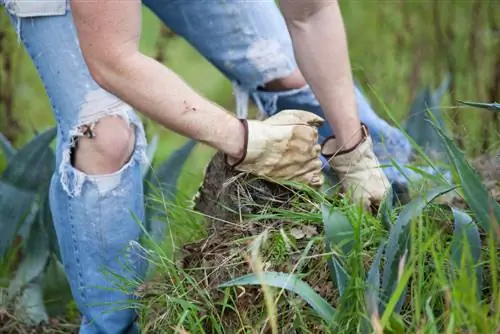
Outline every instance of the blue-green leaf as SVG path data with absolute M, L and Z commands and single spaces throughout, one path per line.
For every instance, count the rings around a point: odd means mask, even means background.
M 451 208 L 454 218 L 454 232 L 451 244 L 452 258 L 452 262 L 456 270 L 461 269 L 462 262 L 467 260 L 470 262 L 465 263 L 466 267 L 465 271 L 469 274 L 474 271 L 476 272 L 476 281 L 477 283 L 476 294 L 479 299 L 482 285 L 482 270 L 479 261 L 481 254 L 481 244 L 480 235 L 477 227 L 472 218 L 464 212 L 456 208 L 452 207 Z M 466 250 L 469 250 L 470 254 L 465 254 Z
M 495 102 L 491 103 L 485 103 L 468 101 L 464 101 L 458 100 L 458 102 L 459 102 L 466 105 L 478 108 L 491 110 L 494 111 L 500 111 L 500 103 Z
M 12 158 L 2 176 L 1 179 L 24 190 L 37 191 L 40 184 L 49 180 L 53 173 L 55 166 L 55 159 L 53 151 L 49 146 L 56 134 L 56 128 L 52 128 L 42 133 L 33 139 L 19 150 Z
M 16 153 L 16 151 L 15 149 L 7 138 L 1 133 L 0 134 L 0 148 L 6 158 L 7 162 L 9 162 Z
M 398 269 L 399 263 L 403 257 L 408 252 L 409 234 L 409 225 L 412 220 L 420 215 L 422 210 L 432 201 L 436 198 L 455 189 L 455 186 L 444 186 L 433 189 L 419 196 L 403 207 L 401 212 L 390 232 L 389 238 L 385 250 L 385 260 L 382 283 L 383 296 L 382 301 L 384 302 L 388 301 L 390 297 L 395 290 L 398 282 Z
M 28 283 L 24 288 L 15 305 L 15 316 L 23 323 L 30 326 L 36 326 L 43 322 L 48 322 L 49 318 L 44 303 L 44 294 L 42 282 L 43 282 L 43 274 L 38 278 Z
M 153 174 L 153 181 L 161 190 L 168 200 L 173 200 L 176 195 L 176 186 L 184 165 L 188 159 L 192 150 L 193 150 L 197 143 L 195 140 L 188 140 L 184 145 L 170 155 L 170 156 L 164 163 L 159 166 Z
M 342 265 L 342 261 L 339 260 L 339 258 L 343 260 L 352 250 L 354 239 L 354 231 L 352 226 L 346 216 L 338 211 L 329 211 L 325 204 L 322 202 L 322 212 L 325 229 L 325 249 L 327 253 L 332 253 L 332 247 L 338 248 L 341 252 L 340 256 L 333 254 L 327 258 L 327 262 L 333 282 L 339 289 L 339 294 L 342 296 L 349 282 L 349 275 Z
M 11 246 L 22 223 L 29 214 L 31 210 L 32 204 L 35 198 L 35 193 L 21 189 L 5 182 L 0 179 L 0 249 L 0 260 L 4 257 L 6 250 Z
M 23 254 L 23 258 L 16 272 L 14 279 L 10 282 L 9 289 L 9 294 L 12 298 L 19 293 L 24 286 L 31 282 L 36 280 L 43 272 L 49 258 L 49 244 L 48 237 L 41 220 L 35 220 L 30 231 Z
M 444 120 L 441 114 L 438 98 L 441 93 L 439 90 L 434 96 L 428 87 L 426 87 L 418 93 L 413 101 L 405 126 L 408 135 L 412 137 L 416 144 L 420 146 L 424 150 L 425 154 L 433 158 L 442 158 L 444 150 L 436 132 L 434 128 L 431 124 L 431 119 L 433 118 L 437 120 L 441 127 L 444 127 Z M 443 84 L 441 88 L 443 90 Z
M 266 285 L 284 289 L 292 292 L 298 295 L 302 298 L 317 312 L 320 317 L 328 323 L 332 323 L 336 314 L 336 310 L 324 299 L 318 294 L 310 286 L 295 275 L 291 274 L 276 272 L 262 272 L 262 278 L 255 274 L 249 274 L 221 284 L 219 288 L 248 285 Z
M 390 231 L 392 226 L 392 219 L 391 214 L 393 210 L 394 195 L 394 191 L 387 191 L 380 205 L 378 210 L 377 217 L 382 223 L 384 227 L 387 231 Z
M 385 245 L 385 241 L 379 245 L 377 250 L 376 255 L 369 270 L 366 282 L 365 295 L 365 301 L 368 317 L 369 318 L 374 314 L 378 314 L 379 295 L 380 285 L 380 264 L 383 252 Z M 363 328 L 362 332 L 364 333 L 368 332 L 369 322 L 365 318 L 362 324 Z
M 436 128 L 445 147 L 451 165 L 459 179 L 457 183 L 461 185 L 466 202 L 473 212 L 479 225 L 488 233 L 492 228 L 495 233 L 497 239 L 500 235 L 495 231 L 499 231 L 500 217 L 500 205 L 488 192 L 479 175 L 471 166 L 466 159 L 463 153 L 448 136 L 446 136 L 440 128 Z

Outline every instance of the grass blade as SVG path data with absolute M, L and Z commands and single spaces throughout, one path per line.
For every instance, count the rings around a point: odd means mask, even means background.
M 176 189 L 178 180 L 182 172 L 183 167 L 197 143 L 195 140 L 188 140 L 185 144 L 171 154 L 169 158 L 159 166 L 157 170 L 147 174 L 146 179 L 147 184 L 145 187 L 146 196 L 152 195 L 153 191 L 159 191 L 159 201 L 151 201 L 146 207 L 146 227 L 150 232 L 152 240 L 156 242 L 162 239 L 165 234 L 166 228 L 165 221 L 159 217 L 165 216 L 165 208 L 164 201 L 168 202 L 174 200 L 176 196 Z
M 459 179 L 457 183 L 460 184 L 463 191 L 465 201 L 473 212 L 479 225 L 487 232 L 492 228 L 497 239 L 500 234 L 499 224 L 500 220 L 500 205 L 493 197 L 489 195 L 488 191 L 477 173 L 467 161 L 464 155 L 450 138 L 443 133 L 442 129 L 436 128 L 445 147 L 450 163 Z
M 391 230 L 385 250 L 385 261 L 383 273 L 382 285 L 383 295 L 382 302 L 386 302 L 394 292 L 398 283 L 398 275 L 400 262 L 406 255 L 408 251 L 409 235 L 410 237 L 409 226 L 410 222 L 415 218 L 420 215 L 421 211 L 433 200 L 439 196 L 451 191 L 456 187 L 453 186 L 442 186 L 434 189 L 414 199 L 409 203 L 405 205 Z
M 221 284 L 218 288 L 247 285 L 260 285 L 262 284 L 284 289 L 294 293 L 298 295 L 306 301 L 318 314 L 318 315 L 328 323 L 332 322 L 336 314 L 336 310 L 324 299 L 318 294 L 306 283 L 293 274 L 282 273 L 278 272 L 262 272 L 262 282 L 256 274 L 248 274 Z
M 151 140 L 148 145 L 147 147 L 146 154 L 147 157 L 149 162 L 151 162 L 154 160 L 154 156 L 156 152 L 158 145 L 159 140 L 159 136 L 155 134 Z M 147 173 L 149 172 L 150 168 L 151 167 L 147 166 L 142 168 L 142 177 L 145 178 Z
M 42 133 L 33 139 L 19 150 L 12 158 L 2 176 L 3 180 L 24 190 L 37 191 L 40 184 L 50 179 L 53 173 L 55 166 L 55 160 L 53 151 L 49 146 L 56 134 L 56 128 L 52 128 Z
M 473 107 L 495 111 L 499 111 L 500 113 L 500 103 L 495 102 L 491 103 L 485 103 L 468 101 L 464 101 L 458 100 L 459 103 Z

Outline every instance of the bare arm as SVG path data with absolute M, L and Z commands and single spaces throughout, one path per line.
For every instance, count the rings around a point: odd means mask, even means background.
M 334 0 L 281 0 L 280 4 L 292 38 L 295 53 L 299 67 L 319 101 L 325 113 L 327 119 L 335 131 L 338 143 L 343 150 L 353 146 L 361 139 L 360 122 L 357 112 L 345 32 L 338 2 Z
M 167 128 L 189 137 L 203 142 L 234 157 L 240 157 L 243 153 L 244 130 L 237 118 L 198 94 L 192 89 L 178 76 L 162 64 L 138 51 L 141 23 L 141 0 L 116 1 L 96 0 L 91 1 L 81 0 L 72 0 L 72 11 L 83 55 L 95 80 L 103 87 L 149 117 Z

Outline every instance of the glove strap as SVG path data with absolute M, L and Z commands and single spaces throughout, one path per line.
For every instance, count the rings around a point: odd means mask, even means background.
M 355 145 L 352 147 L 348 149 L 339 151 L 335 153 L 330 154 L 326 154 L 322 153 L 323 156 L 328 159 L 332 158 L 335 155 L 339 155 L 346 154 L 353 151 L 357 148 L 364 142 L 365 142 L 369 135 L 369 131 L 367 126 L 362 122 L 361 121 L 361 126 L 362 136 L 361 140 Z M 327 142 L 336 138 L 335 135 L 331 135 L 325 139 L 321 145 L 321 152 L 323 152 L 324 147 Z
M 230 157 L 226 154 L 224 154 L 224 160 L 229 167 L 233 168 L 241 163 L 245 160 L 247 153 L 248 144 L 249 132 L 248 127 L 248 123 L 247 119 L 239 119 L 239 120 L 244 128 L 244 141 L 243 154 L 241 158 L 236 162 L 232 164 L 228 162 Z

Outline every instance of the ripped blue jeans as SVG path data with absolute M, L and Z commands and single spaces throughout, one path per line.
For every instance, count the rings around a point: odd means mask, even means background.
M 2 0 L 21 41 L 36 67 L 52 106 L 58 129 L 57 137 L 56 166 L 50 188 L 50 204 L 64 265 L 74 297 L 83 318 L 79 333 L 137 333 L 134 323 L 136 315 L 133 309 L 121 304 L 133 299 L 133 291 L 116 287 L 109 270 L 120 277 L 139 280 L 144 277 L 146 264 L 141 260 L 138 242 L 140 235 L 139 222 L 144 218 L 143 190 L 141 170 L 147 163 L 145 154 L 146 142 L 144 130 L 140 120 L 132 108 L 98 86 L 91 77 L 81 54 L 69 7 L 65 0 L 37 1 Z M 237 113 L 245 118 L 248 99 L 252 99 L 263 114 L 269 116 L 287 108 L 305 109 L 324 116 L 322 110 L 309 87 L 275 92 L 261 89 L 267 82 L 290 75 L 297 67 L 290 38 L 281 13 L 273 0 L 246 2 L 242 0 L 202 0 L 198 1 L 174 0 L 148 0 L 143 3 L 175 32 L 184 38 L 233 82 L 237 98 Z M 90 125 L 109 115 L 124 118 L 135 130 L 135 148 L 130 160 L 120 169 L 113 173 L 104 175 L 89 175 L 75 168 L 70 160 L 76 138 L 83 135 L 80 125 Z M 376 115 L 357 87 L 356 92 L 360 118 L 368 127 L 374 140 L 375 151 L 382 163 L 394 159 L 401 164 L 408 161 L 411 148 L 403 134 Z M 396 169 L 386 169 L 390 181 L 399 181 L 402 177 Z M 326 123 L 320 130 L 321 137 L 331 135 L 331 127 Z

